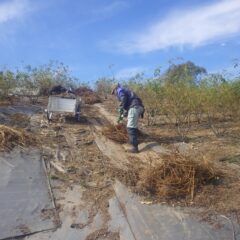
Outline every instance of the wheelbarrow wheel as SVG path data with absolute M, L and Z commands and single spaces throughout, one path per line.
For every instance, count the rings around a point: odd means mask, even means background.
M 78 113 L 76 113 L 75 116 L 76 121 L 80 121 L 80 114 Z
M 52 112 L 47 111 L 47 117 L 48 121 L 52 121 Z

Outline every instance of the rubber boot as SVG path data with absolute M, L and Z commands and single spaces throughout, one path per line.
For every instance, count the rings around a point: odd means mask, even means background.
M 127 128 L 129 137 L 129 142 L 132 146 L 132 148 L 129 152 L 133 153 L 137 153 L 139 152 L 138 147 L 138 129 L 134 128 Z
M 128 152 L 133 153 L 139 153 L 138 146 L 136 145 L 137 146 L 133 146 L 131 150 Z

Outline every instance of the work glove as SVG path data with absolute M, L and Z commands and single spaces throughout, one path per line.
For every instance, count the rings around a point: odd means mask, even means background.
M 123 120 L 124 114 L 123 115 L 124 111 L 123 108 L 119 108 L 118 111 L 119 112 L 119 116 L 117 122 L 118 123 L 119 123 Z
M 128 111 L 124 110 L 123 113 L 123 117 L 127 117 L 128 115 Z
M 121 107 L 118 108 L 119 115 L 122 115 L 124 113 L 124 109 Z
M 123 118 L 123 115 L 120 115 L 118 118 L 117 122 L 118 124 L 122 122 Z

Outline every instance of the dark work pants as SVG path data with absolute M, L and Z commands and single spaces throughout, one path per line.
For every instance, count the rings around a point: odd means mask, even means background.
M 138 129 L 136 128 L 127 128 L 129 140 L 129 143 L 133 145 L 135 147 L 139 146 L 138 145 Z

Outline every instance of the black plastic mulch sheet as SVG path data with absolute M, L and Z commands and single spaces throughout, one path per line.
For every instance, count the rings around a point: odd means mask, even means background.
M 192 216 L 186 213 L 181 209 L 166 206 L 159 204 L 155 204 L 149 205 L 141 203 L 137 197 L 129 192 L 127 188 L 117 181 L 114 188 L 117 198 L 129 226 L 129 230 L 126 232 L 126 223 L 124 228 L 120 228 L 120 239 L 137 240 L 232 240 L 240 240 L 240 230 L 239 225 L 235 222 L 231 222 L 230 219 L 220 214 L 216 220 L 219 224 L 218 228 L 212 224 L 198 220 Z
M 18 149 L 16 149 L 10 153 L 0 153 L 0 239 L 2 239 L 19 236 L 41 231 L 55 228 L 54 220 L 55 218 L 55 211 L 53 202 L 51 196 L 47 177 L 44 164 L 39 151 L 35 149 L 28 150 L 28 152 L 24 152 Z

